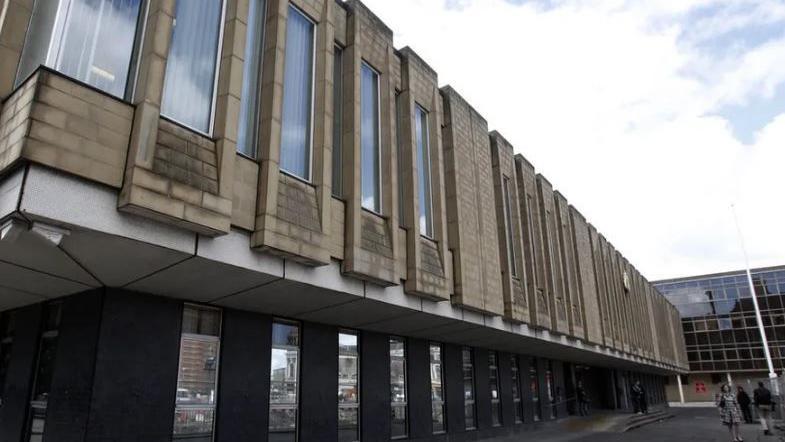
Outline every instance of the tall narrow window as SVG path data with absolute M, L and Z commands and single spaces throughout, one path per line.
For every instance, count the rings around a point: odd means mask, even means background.
M 398 221 L 400 226 L 405 226 L 405 205 L 403 204 L 404 192 L 403 165 L 403 150 L 402 146 L 403 142 L 403 136 L 402 132 L 403 128 L 402 121 L 403 98 L 400 92 L 396 90 L 395 103 L 396 121 L 396 149 L 398 184 L 397 188 L 398 194 Z
M 281 170 L 306 180 L 311 178 L 311 165 L 313 97 L 314 57 L 315 42 L 314 23 L 295 7 L 289 5 L 286 29 L 286 46 L 284 64 L 283 100 L 281 136 Z
M 377 213 L 381 212 L 380 155 L 379 74 L 364 62 L 361 69 L 361 169 L 362 207 Z
M 526 195 L 526 200 L 527 234 L 529 242 L 529 246 L 531 251 L 531 259 L 533 260 L 537 259 L 534 253 L 535 248 L 533 233 L 534 229 L 532 213 L 534 209 L 531 195 Z M 530 277 L 533 283 L 537 286 L 537 271 L 532 271 Z
M 521 398 L 520 379 L 520 374 L 518 356 L 514 355 L 511 355 L 511 373 L 512 393 L 515 416 L 515 423 L 523 423 L 523 410 Z
M 542 412 L 540 403 L 539 386 L 539 378 L 537 366 L 537 360 L 534 358 L 529 358 L 529 377 L 530 389 L 533 405 L 534 413 L 533 420 L 536 422 L 540 421 L 542 417 Z
M 508 260 L 510 268 L 510 275 L 517 278 L 517 267 L 516 256 L 513 232 L 512 217 L 511 215 L 512 205 L 511 195 L 509 187 L 509 178 L 505 176 L 503 180 L 504 214 L 505 214 L 505 226 L 508 255 Z
M 270 380 L 269 431 L 269 439 L 282 442 L 295 442 L 297 438 L 299 367 L 299 328 L 296 324 L 280 322 L 274 322 L 272 330 L 272 342 Z
M 443 381 L 442 346 L 437 343 L 430 343 L 430 366 L 431 388 L 432 412 L 432 432 L 435 434 L 443 433 L 446 431 L 445 420 L 445 407 Z
M 342 149 L 343 99 L 343 49 L 336 45 L 334 48 L 333 95 L 333 140 L 332 163 L 332 187 L 333 195 L 339 197 L 343 196 L 343 153 Z
M 20 84 L 40 65 L 44 65 L 117 97 L 125 97 L 137 27 L 141 13 L 142 0 L 37 0 L 34 5 L 31 19 L 21 57 L 16 85 Z
M 546 386 L 546 390 L 550 406 L 551 415 L 551 419 L 555 419 L 557 416 L 557 400 L 555 392 L 555 388 L 553 376 L 553 372 L 552 361 L 549 360 L 547 363 L 547 367 L 545 375 Z
M 476 428 L 475 403 L 475 391 L 473 353 L 471 348 L 465 347 L 462 350 L 463 382 L 465 419 L 465 430 L 472 430 Z
M 211 132 L 217 74 L 219 45 L 223 10 L 223 1 L 198 2 L 186 1 L 177 1 L 176 5 L 174 25 L 166 66 L 161 112 L 166 117 L 204 133 Z
M 500 426 L 502 423 L 501 409 L 499 389 L 498 366 L 498 358 L 496 352 L 491 351 L 489 354 L 488 365 L 489 363 L 489 384 L 491 403 L 491 410 L 492 426 Z
M 261 79 L 266 9 L 266 0 L 250 0 L 248 14 L 243 70 L 243 80 L 241 92 L 241 98 L 237 139 L 237 150 L 244 155 L 254 158 L 257 153 L 258 127 L 258 114 L 261 85 Z
M 432 193 L 431 176 L 431 155 L 429 141 L 428 114 L 421 106 L 415 105 L 415 129 L 417 152 L 418 184 L 419 214 L 419 221 L 420 233 L 428 237 L 433 237 Z
M 405 438 L 408 434 L 408 418 L 407 395 L 406 372 L 406 347 L 404 339 L 392 337 L 389 341 L 389 346 L 391 386 L 391 438 Z
M 10 364 L 11 354 L 15 332 L 15 312 L 7 312 L 0 315 L 0 404 L 4 403 L 5 395 L 4 397 L 5 383 L 7 376 L 8 368 Z
M 55 367 L 60 323 L 61 325 L 62 303 L 53 301 L 45 306 L 37 357 L 33 390 L 28 415 L 27 440 L 31 442 L 43 441 L 45 429 L 46 412 L 48 404 L 48 398 L 51 391 L 51 383 Z
M 339 357 L 338 402 L 338 442 L 355 442 L 360 440 L 359 429 L 359 365 L 358 336 L 353 333 L 339 333 L 339 347 L 338 351 Z
M 174 423 L 173 440 L 184 440 L 200 442 L 212 442 L 217 396 L 217 384 L 219 361 L 221 318 L 220 310 L 190 305 L 185 305 L 183 314 Z

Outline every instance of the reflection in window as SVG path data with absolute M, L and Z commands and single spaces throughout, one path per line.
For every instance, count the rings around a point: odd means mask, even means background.
M 314 36 L 314 23 L 295 7 L 289 6 L 286 30 L 286 45 L 284 67 L 283 101 L 281 135 L 281 169 L 305 180 L 310 180 L 311 165 L 313 84 Z
M 465 347 L 462 350 L 463 382 L 465 419 L 465 429 L 471 430 L 476 428 L 475 405 L 475 391 L 474 374 L 473 353 L 471 348 Z
M 400 226 L 405 226 L 405 222 L 404 215 L 405 205 L 402 203 L 404 195 L 404 184 L 403 173 L 404 169 L 403 148 L 403 121 L 402 123 L 403 98 L 402 94 L 396 90 L 395 101 L 395 108 L 396 116 L 395 120 L 396 128 L 396 148 L 398 183 L 397 189 L 398 193 L 398 221 Z
M 362 207 L 377 213 L 381 213 L 380 172 L 380 157 L 379 74 L 364 62 L 361 69 L 361 127 L 360 131 L 361 143 L 361 173 Z
M 256 157 L 256 145 L 258 137 L 258 114 L 261 85 L 262 62 L 266 7 L 266 0 L 250 0 L 249 5 L 246 38 L 246 45 L 244 54 L 243 73 L 237 142 L 237 151 L 251 158 Z
M 295 442 L 297 437 L 298 393 L 299 369 L 299 327 L 294 324 L 274 321 L 272 331 L 272 342 L 270 380 L 269 433 L 269 439 L 282 442 L 287 441 Z
M 407 436 L 408 432 L 406 369 L 406 347 L 403 339 L 391 337 L 389 341 L 390 362 L 391 400 L 391 438 L 403 438 Z
M 489 363 L 489 384 L 491 403 L 491 408 L 492 426 L 500 426 L 502 423 L 500 397 L 499 390 L 498 367 L 497 353 L 492 351 L 489 354 L 488 365 Z
M 15 332 L 15 312 L 5 312 L 0 315 L 0 405 L 4 400 L 5 379 L 7 378 L 8 368 L 10 364 L 11 354 Z
M 546 374 L 545 372 L 546 389 L 550 406 L 551 414 L 551 419 L 555 419 L 557 416 L 557 405 L 553 375 L 553 366 L 552 361 L 548 360 L 547 363 Z
M 18 85 L 40 65 L 45 65 L 75 79 L 79 80 L 117 97 L 125 97 L 142 0 L 37 0 L 34 5 L 30 23 L 21 57 L 16 83 Z
M 334 50 L 333 95 L 333 139 L 332 162 L 332 189 L 333 195 L 339 197 L 343 196 L 343 175 L 342 134 L 343 112 L 343 49 L 335 45 Z
M 197 2 L 190 2 L 177 1 L 176 5 L 174 26 L 167 60 L 161 109 L 161 114 L 202 133 L 209 133 L 211 129 L 215 84 L 216 80 L 219 37 L 223 7 L 223 1 Z
M 433 237 L 432 191 L 431 174 L 431 154 L 429 141 L 428 114 L 425 110 L 418 105 L 415 105 L 415 132 L 417 152 L 418 184 L 419 216 L 419 223 L 420 233 L 428 237 Z
M 189 305 L 185 305 L 183 312 L 182 330 L 181 337 L 173 437 L 174 440 L 182 439 L 194 442 L 212 442 L 217 394 L 217 376 L 219 361 L 221 314 L 219 310 Z
M 536 422 L 540 421 L 542 417 L 541 411 L 539 391 L 539 380 L 537 364 L 537 360 L 534 358 L 529 358 L 529 376 L 530 390 L 533 404 L 534 412 L 533 420 Z
M 518 359 L 517 355 L 511 355 L 511 373 L 512 393 L 515 416 L 515 423 L 523 423 L 523 410 L 521 398 L 520 383 L 520 373 Z
M 445 408 L 443 382 L 442 345 L 435 343 L 431 343 L 429 348 L 430 358 L 431 399 L 432 403 L 432 432 L 436 434 L 445 432 Z
M 42 441 L 44 437 L 46 413 L 54 370 L 62 311 L 62 302 L 53 302 L 45 306 L 38 351 L 33 389 L 28 416 L 28 425 L 27 429 L 28 441 L 33 442 Z
M 359 429 L 359 363 L 358 338 L 356 334 L 350 333 L 339 333 L 338 392 L 338 436 L 339 442 L 354 442 L 360 440 Z
M 510 275 L 516 278 L 517 274 L 516 251 L 513 236 L 513 229 L 511 212 L 512 202 L 509 184 L 509 178 L 505 176 L 503 179 L 503 191 L 505 220 L 506 228 L 505 226 L 508 255 L 508 260 L 510 268 Z

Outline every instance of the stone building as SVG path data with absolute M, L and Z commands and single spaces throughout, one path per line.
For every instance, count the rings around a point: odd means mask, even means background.
M 627 409 L 629 383 L 638 378 L 646 383 L 652 404 L 664 402 L 664 377 L 688 369 L 677 311 L 527 160 L 452 88 L 439 86 L 437 73 L 410 48 L 395 49 L 392 31 L 359 1 L 309 0 L 6 0 L 0 16 L 0 441 L 189 441 L 471 440 L 519 432 L 575 412 L 575 385 L 582 380 L 596 408 Z

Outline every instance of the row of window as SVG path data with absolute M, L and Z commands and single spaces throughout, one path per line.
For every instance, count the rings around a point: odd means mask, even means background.
M 136 63 L 143 33 L 147 3 L 142 0 L 36 0 L 17 75 L 17 86 L 42 64 L 120 98 L 131 99 L 134 93 Z M 177 2 L 164 80 L 161 115 L 204 134 L 212 133 L 225 1 L 193 2 Z M 289 5 L 286 26 L 280 152 L 280 169 L 307 182 L 312 179 L 316 23 L 298 8 Z M 249 1 L 237 144 L 240 154 L 256 157 L 265 30 L 266 0 Z M 380 73 L 364 61 L 361 66 L 360 109 L 361 197 L 363 208 L 382 214 L 381 178 Z M 418 104 L 414 112 L 420 231 L 424 236 L 433 237 L 430 136 L 427 110 Z M 337 45 L 334 52 L 333 143 L 333 189 L 337 196 L 342 196 L 342 80 L 343 52 Z
M 218 394 L 218 373 L 220 366 L 221 310 L 186 304 L 183 310 L 173 428 L 173 440 L 212 441 Z M 291 321 L 275 320 L 272 326 L 269 398 L 269 437 L 277 441 L 296 441 L 298 426 L 300 367 L 300 326 Z M 62 311 L 62 302 L 51 302 L 45 306 L 39 341 L 33 389 L 30 397 L 25 441 L 36 442 L 44 439 L 47 408 L 55 362 Z M 338 336 L 338 386 L 337 397 L 339 441 L 344 442 L 360 441 L 360 356 L 358 333 L 342 330 Z M 408 421 L 407 343 L 403 338 L 389 337 L 391 439 L 408 437 Z M 444 389 L 443 344 L 433 342 L 429 344 L 432 433 L 445 433 L 447 408 Z M 476 429 L 475 359 L 473 349 L 466 347 L 462 348 L 464 425 L 467 430 Z M 15 311 L 0 315 L 0 399 L 10 360 L 15 330 Z M 495 427 L 503 425 L 502 417 L 498 354 L 492 351 L 488 353 L 489 389 L 492 422 Z M 524 415 L 521 388 L 523 384 L 518 355 L 509 355 L 515 423 L 523 423 Z M 530 357 L 528 378 L 535 421 L 541 420 L 539 385 L 537 361 Z M 549 360 L 545 378 L 548 399 L 555 417 L 555 398 L 551 364 Z

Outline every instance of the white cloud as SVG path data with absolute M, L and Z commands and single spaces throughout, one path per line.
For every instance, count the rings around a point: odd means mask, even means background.
M 364 1 L 395 31 L 396 47 L 410 46 L 440 73 L 440 83 L 452 85 L 542 173 L 650 279 L 736 269 L 743 266 L 730 207 L 735 201 L 744 229 L 753 266 L 785 264 L 785 214 L 783 172 L 785 165 L 785 112 L 758 133 L 752 146 L 734 139 L 730 122 L 713 114 L 726 105 L 744 105 L 756 98 L 771 97 L 778 86 L 785 83 L 785 35 L 774 35 L 755 44 L 711 46 L 712 39 L 753 32 L 756 25 L 776 23 L 778 14 L 785 14 L 779 1 L 681 0 L 664 1 L 602 0 L 527 2 L 518 5 L 502 0 L 395 0 L 368 0 Z

